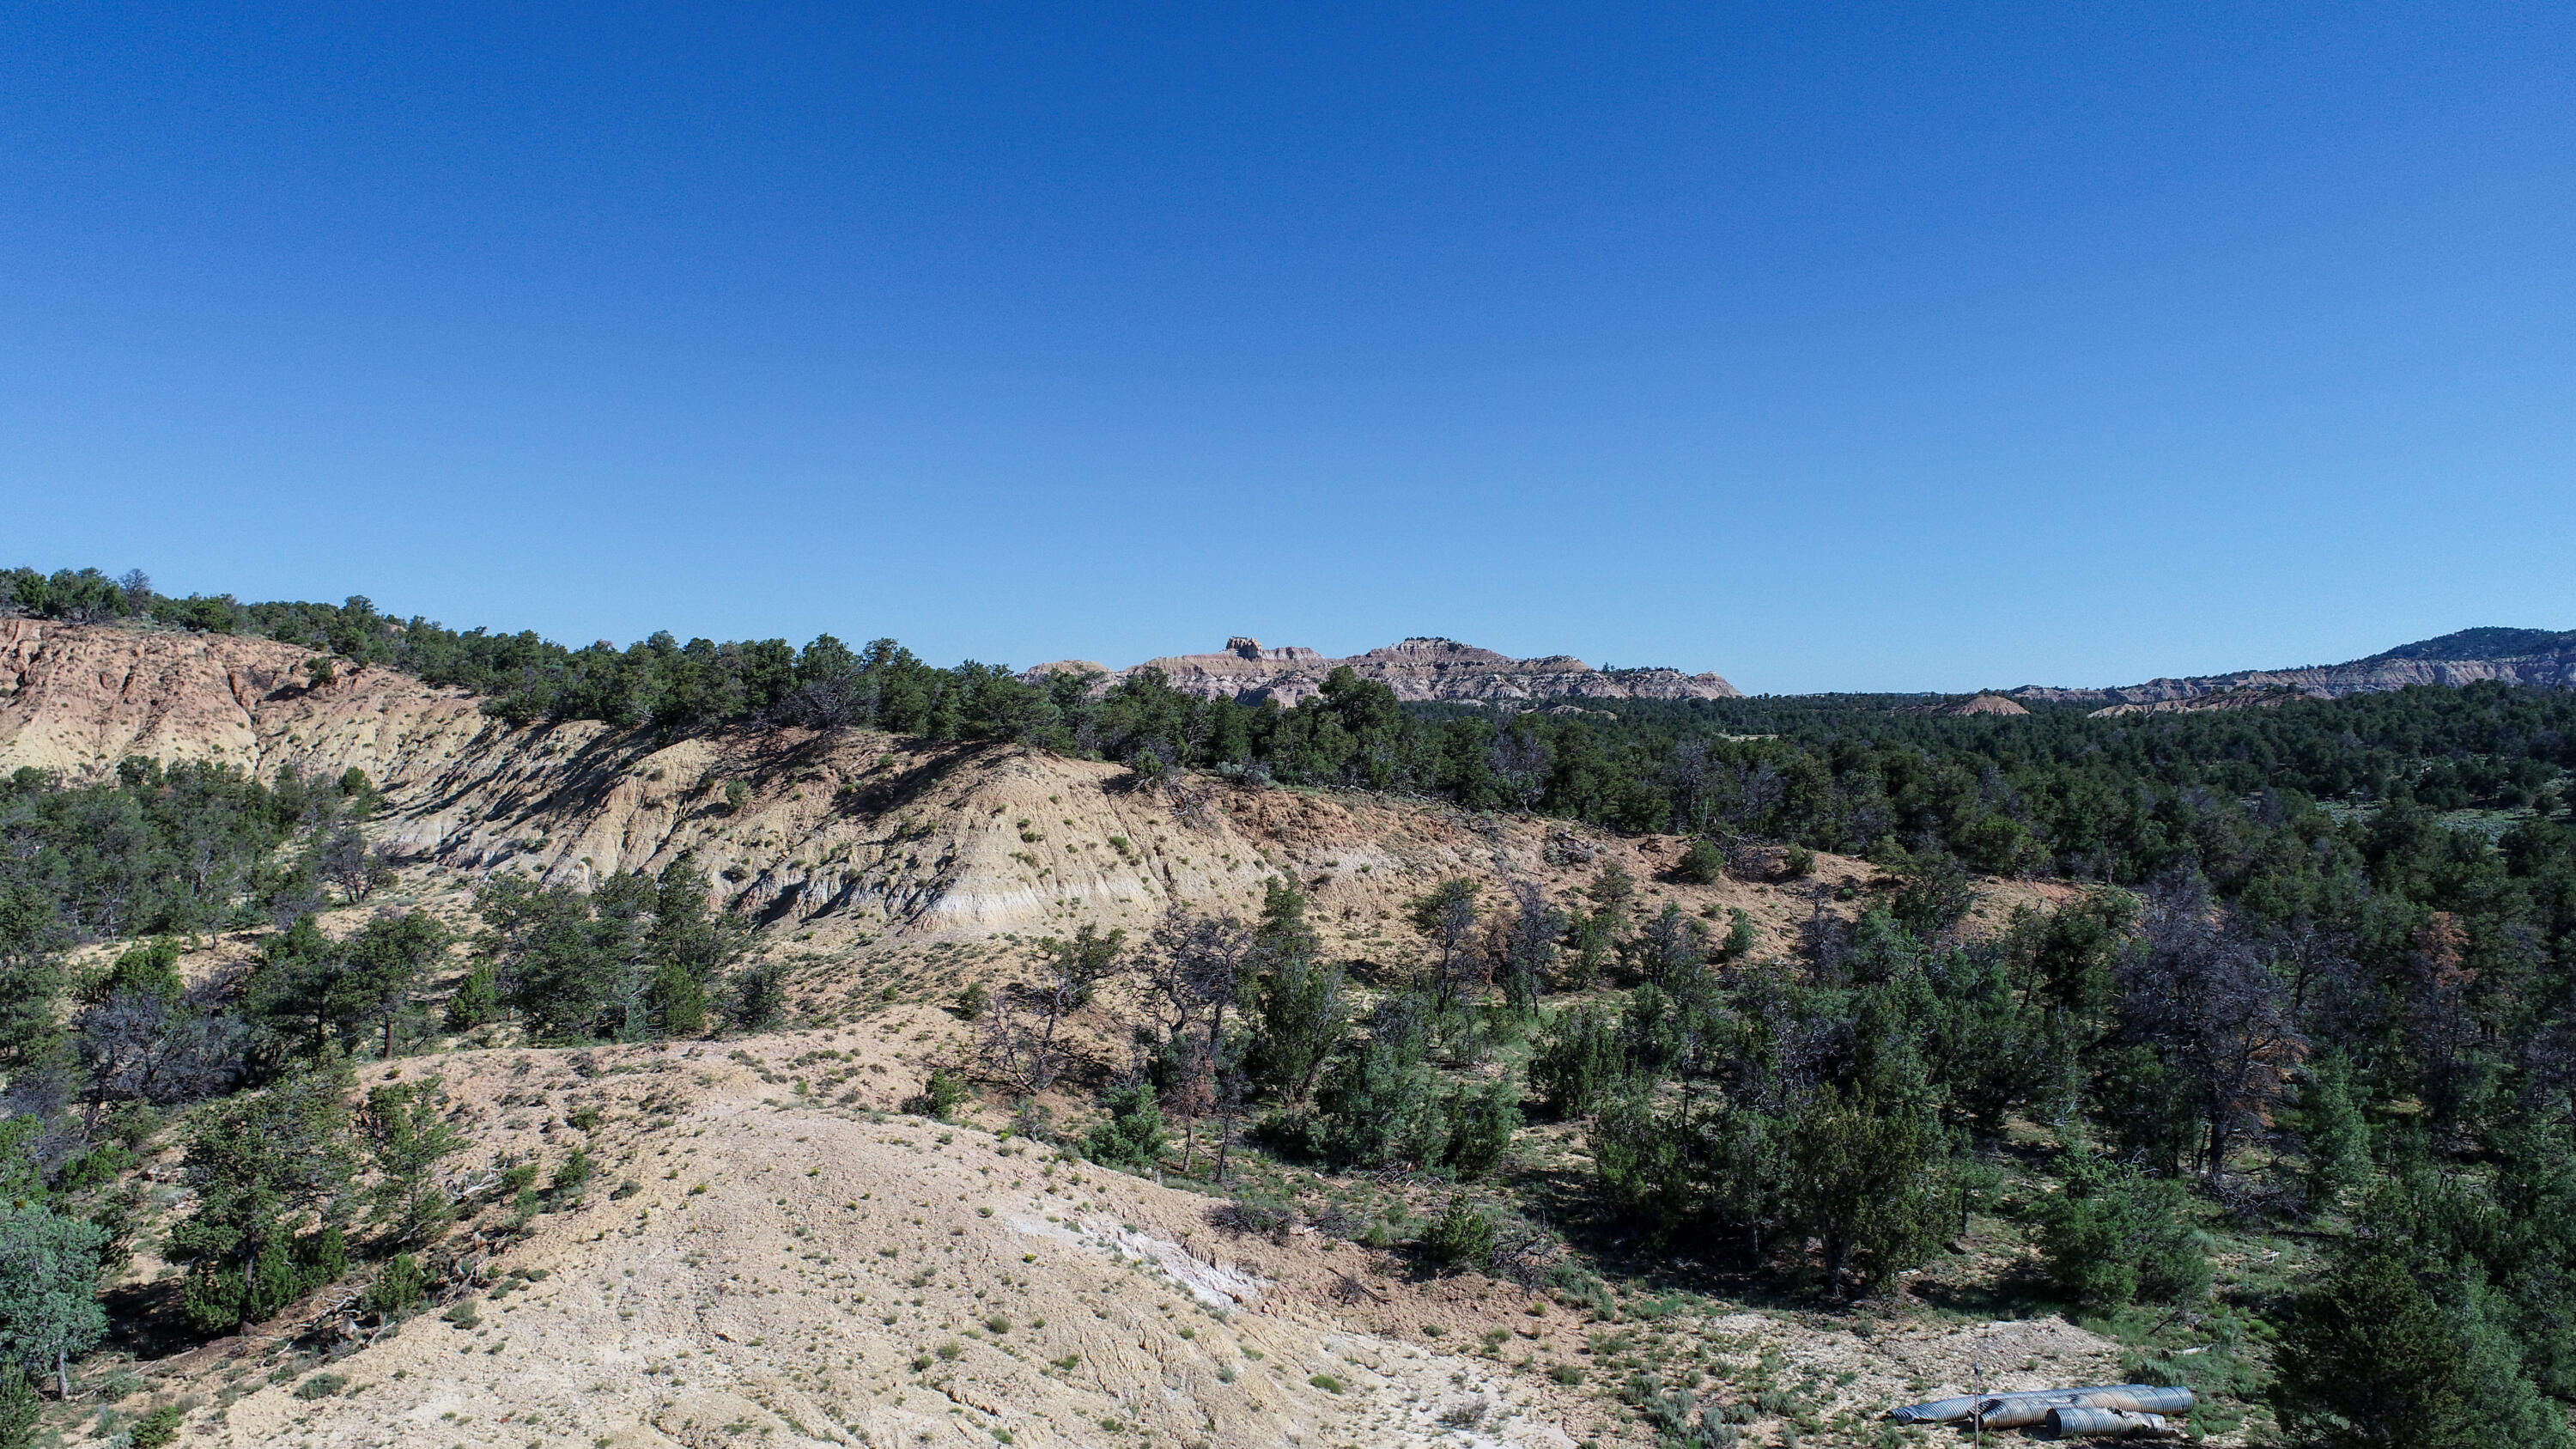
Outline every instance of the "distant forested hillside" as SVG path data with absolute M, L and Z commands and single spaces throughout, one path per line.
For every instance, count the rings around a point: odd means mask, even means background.
M 2543 653 L 2576 646 L 2576 631 L 2555 631 L 2518 628 L 2482 627 L 2464 630 L 2384 651 L 2361 662 L 2407 659 L 2450 661 L 2506 658 Z

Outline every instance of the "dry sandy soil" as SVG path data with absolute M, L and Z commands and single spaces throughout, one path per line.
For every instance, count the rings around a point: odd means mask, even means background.
M 325 1301 L 248 1338 L 222 1340 L 160 1365 L 128 1407 L 193 1398 L 196 1436 L 235 1445 L 850 1444 L 1500 1445 L 1646 1441 L 1595 1362 L 1644 1335 L 1676 1364 L 1735 1379 L 1770 1355 L 1766 1381 L 1800 1390 L 1829 1427 L 1824 1442 L 1859 1441 L 1891 1403 L 1953 1392 L 2098 1379 L 2116 1369 L 2107 1344 L 2056 1319 L 1977 1325 L 1898 1310 L 1876 1321 L 1716 1304 L 1640 1329 L 1505 1281 L 1418 1277 L 1396 1256 L 1305 1230 L 1278 1240 L 1212 1226 L 1212 1199 L 1062 1157 L 1041 1144 L 882 1111 L 916 1082 L 929 1014 L 901 1011 L 861 1026 L 718 1043 L 564 1051 L 495 1050 L 410 1059 L 364 1079 L 439 1077 L 475 1147 L 460 1176 L 510 1160 L 551 1168 L 580 1145 L 601 1167 L 586 1195 L 512 1233 L 495 1207 L 460 1236 L 483 1283 L 363 1344 L 330 1331 L 349 1316 Z M 337 1392 L 310 1398 L 318 1374 L 338 1377 Z

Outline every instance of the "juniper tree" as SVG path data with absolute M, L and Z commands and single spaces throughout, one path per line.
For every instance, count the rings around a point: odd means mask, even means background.
M 355 1172 L 342 1079 L 315 1072 L 203 1107 L 187 1132 L 183 1174 L 196 1195 L 196 1209 L 169 1231 L 169 1257 L 189 1271 L 185 1299 L 189 1319 L 203 1331 L 215 1332 L 262 1319 L 340 1271 L 346 1262 L 336 1226 Z
M 106 1315 L 96 1295 L 105 1231 L 91 1223 L 63 1216 L 42 1205 L 0 1207 L 0 1349 L 31 1372 L 52 1372 L 64 1400 L 70 1399 L 69 1361 L 97 1344 L 106 1330 Z
M 453 937 L 445 925 L 424 910 L 380 917 L 361 928 L 342 946 L 342 968 L 325 990 L 324 1009 L 344 1035 L 354 1038 L 364 1030 L 377 1034 L 381 1056 L 389 1061 L 396 1054 L 398 1033 L 412 1021 L 420 988 L 444 955 Z
M 401 1245 L 433 1244 L 454 1220 L 454 1204 L 437 1176 L 439 1165 L 464 1147 L 466 1141 L 443 1117 L 446 1098 L 440 1078 L 430 1077 L 417 1082 L 371 1088 L 356 1118 L 357 1130 L 379 1179 L 370 1193 L 377 1221 Z
M 1266 885 L 1264 910 L 1256 932 L 1256 963 L 1260 973 L 1253 1006 L 1254 1034 L 1246 1066 L 1252 1079 L 1277 1098 L 1293 1104 L 1306 1101 L 1324 1064 L 1348 1031 L 1350 1009 L 1345 997 L 1345 979 L 1339 966 L 1323 960 L 1320 937 L 1305 921 L 1305 899 L 1292 883 L 1274 880 Z

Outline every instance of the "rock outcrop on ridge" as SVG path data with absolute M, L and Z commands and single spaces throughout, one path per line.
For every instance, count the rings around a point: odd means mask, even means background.
M 1028 672 L 1032 677 L 1068 671 L 1101 672 L 1106 685 L 1142 669 L 1159 669 L 1175 688 L 1204 697 L 1230 697 L 1249 704 L 1273 699 L 1289 707 L 1318 692 L 1334 669 L 1347 666 L 1362 678 L 1385 683 L 1404 701 L 1521 701 L 1560 697 L 1611 699 L 1739 698 L 1741 692 L 1716 673 L 1685 674 L 1673 668 L 1600 669 L 1568 655 L 1521 659 L 1443 638 L 1415 637 L 1356 656 L 1337 659 L 1300 646 L 1265 647 L 1256 639 L 1237 636 L 1221 652 L 1161 657 L 1118 672 L 1080 661 L 1049 662 Z

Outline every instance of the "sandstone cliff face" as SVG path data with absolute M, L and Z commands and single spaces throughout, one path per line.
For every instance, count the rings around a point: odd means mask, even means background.
M 2444 640 L 2434 640 L 2343 664 L 2180 678 L 2162 678 L 2131 686 L 2093 689 L 2028 686 L 2010 691 L 2014 698 L 2049 702 L 2147 706 L 2221 696 L 2240 696 L 2250 702 L 2265 692 L 2329 698 L 2422 685 L 2454 686 L 2490 680 L 2531 687 L 2576 688 L 2576 642 L 2556 642 L 2498 657 L 2442 657 Z M 2512 631 L 2527 637 L 2549 639 L 2532 631 Z
M 1272 699 L 1289 707 L 1317 693 L 1335 668 L 1347 666 L 1362 678 L 1385 683 L 1404 701 L 1524 701 L 1560 696 L 1607 699 L 1737 698 L 1741 693 L 1716 673 L 1686 675 L 1674 669 L 1600 670 L 1568 655 L 1523 660 L 1446 639 L 1414 638 L 1348 658 L 1331 658 L 1305 647 L 1264 648 L 1257 640 L 1237 636 L 1222 652 L 1156 658 L 1134 667 L 1160 669 L 1177 689 L 1204 697 L 1230 697 L 1250 704 Z M 1070 662 L 1037 666 L 1032 675 L 1098 667 Z M 1132 671 L 1102 671 L 1110 683 Z

